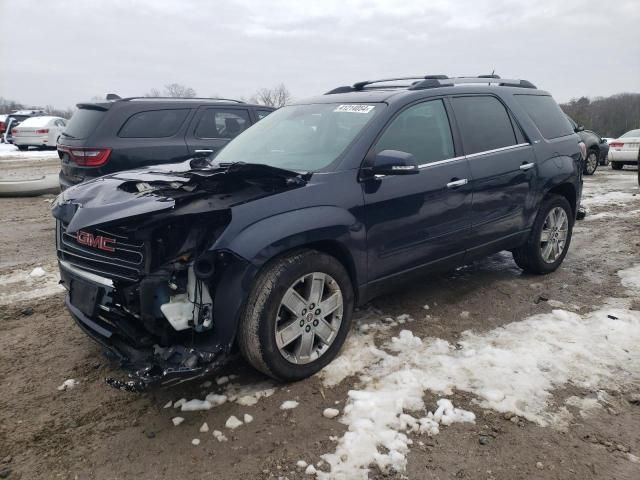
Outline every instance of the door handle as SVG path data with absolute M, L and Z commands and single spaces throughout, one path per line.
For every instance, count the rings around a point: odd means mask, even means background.
M 454 189 L 467 184 L 468 183 L 468 179 L 462 179 L 458 180 L 453 180 L 450 182 L 446 184 L 447 188 L 452 189 Z
M 198 149 L 193 153 L 213 153 L 213 150 L 209 149 Z
M 528 170 L 534 167 L 535 165 L 535 163 L 523 163 L 519 168 L 524 171 Z

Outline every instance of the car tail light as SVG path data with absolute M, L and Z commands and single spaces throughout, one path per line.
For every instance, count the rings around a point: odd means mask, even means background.
M 613 148 L 621 148 L 625 145 L 624 144 L 623 142 L 615 141 L 610 143 L 609 142 L 609 146 Z
M 49 129 L 39 129 L 35 131 L 35 134 L 47 134 L 49 133 Z
M 583 160 L 585 160 L 587 158 L 587 154 L 586 147 L 585 143 L 581 141 L 579 144 L 580 152 Z
M 5 123 L 1 121 L 0 122 L 0 131 L 4 130 L 5 126 Z
M 111 148 L 77 148 L 58 145 L 58 150 L 69 154 L 70 158 L 79 166 L 86 166 L 95 167 L 103 165 L 107 162 L 112 150 Z
M 17 128 L 13 128 L 11 131 L 12 134 L 14 135 L 18 133 L 18 129 Z

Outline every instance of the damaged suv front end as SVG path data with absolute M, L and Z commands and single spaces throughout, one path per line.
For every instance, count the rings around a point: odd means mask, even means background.
M 57 223 L 56 243 L 62 283 L 67 290 L 66 306 L 78 325 L 111 353 L 130 374 L 127 380 L 107 380 L 112 386 L 136 392 L 151 384 L 172 384 L 208 374 L 223 362 L 233 340 L 235 323 L 214 320 L 237 317 L 255 266 L 235 253 L 217 246 L 217 240 L 230 223 L 234 206 L 305 185 L 307 177 L 303 174 L 261 165 L 241 164 L 211 167 L 204 158 L 185 163 L 124 172 L 97 179 L 63 192 L 54 204 L 52 211 Z

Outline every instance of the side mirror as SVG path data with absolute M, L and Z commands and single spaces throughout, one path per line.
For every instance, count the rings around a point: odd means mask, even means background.
M 577 125 L 575 129 L 575 133 L 580 132 L 585 130 L 585 127 L 582 125 Z
M 409 153 L 395 150 L 383 150 L 375 155 L 370 171 L 374 175 L 403 175 L 418 174 L 420 170 L 413 155 Z

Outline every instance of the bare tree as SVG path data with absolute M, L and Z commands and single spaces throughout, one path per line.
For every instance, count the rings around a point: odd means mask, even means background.
M 286 105 L 292 100 L 292 96 L 287 87 L 282 83 L 272 88 L 263 88 L 257 91 L 250 99 L 251 102 L 261 104 L 278 108 Z
M 153 88 L 143 96 L 150 97 L 159 97 L 164 96 L 168 97 L 185 98 L 192 98 L 197 96 L 196 91 L 192 88 L 181 84 L 175 83 L 165 85 L 162 91 L 156 88 Z

